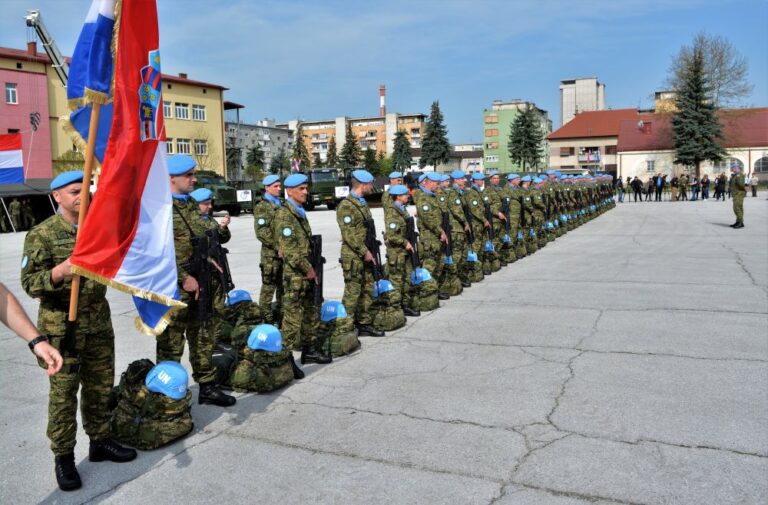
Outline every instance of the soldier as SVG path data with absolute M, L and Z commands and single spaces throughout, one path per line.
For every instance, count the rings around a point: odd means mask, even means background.
M 515 201 L 516 217 L 511 216 L 512 222 L 517 224 L 513 229 L 514 233 L 511 237 L 513 241 L 515 256 L 518 259 L 525 257 L 528 253 L 526 247 L 525 237 L 528 232 L 529 223 L 525 218 L 524 214 L 525 193 L 520 186 L 521 179 L 518 174 L 512 173 L 507 176 L 512 198 L 511 203 Z
M 472 226 L 474 231 L 475 239 L 481 244 L 483 244 L 482 251 L 483 275 L 490 275 L 492 271 L 492 265 L 494 260 L 495 250 L 495 246 L 490 238 L 492 232 L 491 228 L 492 224 L 486 217 L 484 204 L 489 199 L 485 193 L 485 176 L 481 173 L 472 173 L 472 185 L 467 194 L 468 205 L 472 219 Z
M 337 222 L 341 232 L 341 262 L 345 284 L 343 302 L 348 315 L 357 327 L 360 336 L 384 337 L 384 332 L 373 328 L 373 310 L 374 270 L 376 266 L 376 258 L 365 242 L 368 222 L 372 225 L 373 219 L 364 197 L 372 190 L 373 176 L 365 170 L 354 170 L 352 173 L 350 194 L 339 203 L 336 214 Z
M 393 171 L 388 175 L 390 188 L 394 186 L 403 184 L 403 177 L 402 173 L 397 171 Z M 382 207 L 385 211 L 393 202 L 393 199 L 388 197 L 385 193 L 382 198 Z
M 467 235 L 470 230 L 470 223 L 467 222 L 467 217 L 464 212 L 466 204 L 465 198 L 466 190 L 466 175 L 462 170 L 458 169 L 451 172 L 449 179 L 450 183 L 449 193 L 450 197 L 448 204 L 452 217 L 458 225 L 453 231 L 452 237 L 453 241 L 454 260 L 457 265 L 457 270 L 462 287 L 466 288 L 471 286 L 470 274 L 470 266 L 467 259 L 468 257 L 469 247 Z
M 440 175 L 434 172 L 430 172 L 421 176 L 419 181 L 420 185 L 413 197 L 417 210 L 418 227 L 421 235 L 420 241 L 422 266 L 429 271 L 435 280 L 440 279 L 444 265 L 443 246 L 447 241 L 447 237 L 442 227 L 442 213 L 436 193 L 438 186 L 442 179 Z M 439 291 L 438 299 L 447 300 L 449 295 Z
M 73 339 L 67 338 L 66 321 L 71 289 L 71 265 L 69 259 L 74 248 L 83 176 L 82 171 L 63 172 L 50 183 L 52 194 L 59 206 L 58 212 L 27 233 L 21 265 L 21 285 L 30 297 L 39 299 L 38 328 L 45 337 L 38 337 L 29 344 L 33 344 L 47 338 L 52 346 L 62 352 L 64 363 L 59 373 L 49 377 L 50 383 L 47 432 L 55 458 L 55 473 L 60 490 L 70 491 L 81 487 L 81 480 L 75 465 L 77 393 L 82 384 L 81 411 L 84 428 L 90 439 L 89 460 L 96 461 L 128 462 L 136 457 L 136 450 L 125 448 L 110 439 L 108 400 L 114 378 L 114 338 L 109 305 L 106 299 L 106 286 L 83 278 L 80 288 L 78 317 Z M 42 368 L 47 368 L 48 363 L 38 360 Z
M 22 230 L 22 218 L 21 205 L 18 199 L 13 199 L 8 206 L 8 210 L 14 227 L 17 232 Z
M 504 234 L 508 236 L 507 242 L 503 243 L 503 247 L 500 252 L 503 260 L 507 263 L 515 262 L 517 258 L 515 247 L 520 217 L 520 204 L 515 195 L 516 191 L 512 182 L 520 177 L 516 174 L 509 174 L 507 177 L 507 184 L 499 186 L 499 192 L 500 196 L 505 207 L 508 207 L 509 221 L 509 231 L 507 232 L 505 225 Z
M 733 174 L 730 185 L 733 198 L 733 209 L 736 216 L 736 222 L 731 227 L 735 229 L 744 228 L 743 217 L 743 203 L 746 195 L 745 178 L 740 166 L 734 163 L 731 167 Z
M 527 254 L 532 254 L 538 250 L 538 247 L 535 232 L 537 224 L 534 215 L 534 204 L 532 190 L 530 187 L 533 179 L 527 175 L 521 178 L 521 192 L 522 190 L 521 202 L 524 218 L 526 225 L 523 231 L 523 237 L 525 242 Z
M 543 185 L 546 179 L 542 177 L 537 177 L 534 182 L 534 187 L 530 190 L 531 192 L 534 209 L 536 237 L 538 248 L 542 248 L 547 245 L 546 212 L 546 206 L 543 193 Z
M 193 239 L 206 233 L 208 225 L 202 218 L 196 203 L 190 197 L 196 181 L 194 174 L 196 163 L 191 157 L 184 155 L 176 155 L 168 158 L 168 166 L 173 202 L 173 227 L 179 287 L 181 299 L 187 306 L 172 313 L 169 324 L 165 331 L 157 336 L 156 352 L 157 362 L 169 360 L 180 362 L 184 349 L 185 338 L 189 346 L 189 360 L 193 370 L 193 378 L 200 386 L 198 397 L 198 404 L 211 404 L 225 407 L 234 405 L 237 401 L 234 397 L 224 393 L 215 382 L 215 368 L 212 361 L 215 339 L 212 328 L 201 328 L 197 303 L 200 288 L 196 276 L 200 274 L 191 270 L 194 253 Z
M 276 210 L 272 225 L 272 233 L 276 240 L 277 250 L 282 252 L 283 268 L 283 317 L 281 326 L 284 346 L 289 351 L 301 351 L 301 363 L 312 362 L 323 364 L 331 362 L 331 356 L 322 351 L 322 343 L 318 341 L 320 307 L 315 306 L 313 296 L 313 285 L 318 281 L 316 273 L 309 260 L 312 231 L 303 206 L 308 198 L 308 180 L 305 175 L 298 173 L 289 176 L 283 181 L 288 195 L 283 204 Z M 306 374 L 296 365 L 292 352 L 289 358 L 295 379 L 302 379 Z
M 254 228 L 257 239 L 261 242 L 260 265 L 262 282 L 259 303 L 269 323 L 276 323 L 282 319 L 282 310 L 283 288 L 282 282 L 283 264 L 277 245 L 277 240 L 273 233 L 273 222 L 276 211 L 282 206 L 282 186 L 278 175 L 268 175 L 263 179 L 264 193 L 263 197 L 254 208 Z M 275 311 L 271 310 L 273 297 L 275 297 Z
M 409 255 L 415 251 L 413 245 L 406 238 L 407 220 L 411 218 L 406 208 L 409 198 L 408 189 L 402 185 L 392 185 L 388 191 L 392 202 L 385 207 L 385 239 L 387 247 L 387 276 L 394 286 L 400 293 L 401 304 L 405 315 L 415 317 L 420 315 L 420 311 L 412 309 L 412 300 L 413 292 L 410 280 L 413 267 Z
M 440 208 L 443 215 L 442 220 L 449 222 L 450 232 L 446 237 L 450 239 L 451 253 L 449 257 L 447 246 L 443 262 L 443 273 L 439 289 L 450 296 L 458 296 L 463 290 L 464 286 L 459 277 L 460 254 L 463 247 L 461 243 L 464 239 L 464 232 L 456 214 L 455 196 L 451 187 L 451 177 L 445 174 L 440 174 L 441 180 L 436 192 Z
M 24 199 L 22 202 L 22 209 L 21 211 L 22 215 L 22 219 L 25 229 L 31 229 L 35 224 L 35 218 L 31 203 L 29 199 Z
M 493 217 L 492 224 L 494 228 L 494 245 L 496 252 L 496 258 L 492 270 L 496 271 L 502 266 L 506 266 L 507 262 L 502 257 L 502 249 L 504 245 L 503 241 L 506 234 L 506 217 L 502 211 L 502 195 L 500 189 L 500 176 L 497 171 L 493 170 L 488 174 L 490 184 L 487 188 L 487 194 L 490 202 L 491 214 Z M 497 261 L 499 268 L 496 268 Z

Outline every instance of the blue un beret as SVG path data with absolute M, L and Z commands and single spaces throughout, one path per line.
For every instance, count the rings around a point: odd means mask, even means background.
M 362 169 L 352 171 L 351 175 L 353 178 L 362 183 L 371 183 L 374 179 L 373 175 L 369 172 Z
M 270 174 L 265 177 L 262 181 L 263 186 L 267 187 L 275 183 L 280 181 L 280 177 L 279 176 L 274 174 Z
M 196 163 L 192 157 L 185 155 L 176 155 L 168 157 L 167 162 L 169 175 L 174 176 L 180 176 L 192 170 L 196 167 Z
M 526 175 L 527 176 L 522 177 L 521 182 L 530 182 L 532 180 L 530 176 Z
M 424 181 L 426 178 L 426 174 L 421 174 L 418 178 L 418 182 L 420 183 Z
M 489 178 L 494 176 L 498 175 L 498 171 L 496 170 L 491 170 L 490 172 L 489 170 L 488 176 Z
M 431 181 L 437 182 L 441 182 L 443 177 L 439 174 L 435 172 L 428 172 L 425 177 Z
M 511 173 L 507 175 L 507 179 L 510 180 L 510 181 L 521 177 L 517 174 L 515 173 Z
M 292 188 L 307 183 L 308 179 L 306 175 L 298 173 L 289 175 L 284 181 L 283 185 L 288 188 Z
M 403 185 L 394 185 L 390 187 L 388 191 L 390 195 L 395 196 L 404 195 L 408 193 L 408 189 Z
M 83 181 L 84 175 L 83 171 L 79 170 L 71 171 L 64 172 L 60 174 L 51 181 L 50 186 L 51 191 L 56 190 L 66 186 L 70 184 Z
M 472 180 L 484 180 L 485 178 L 484 174 L 483 174 L 479 172 L 476 172 L 472 174 Z
M 465 178 L 465 174 L 466 173 L 461 170 L 457 169 L 453 171 L 452 171 L 450 175 L 452 179 L 460 179 Z
M 201 203 L 207 201 L 212 200 L 213 194 L 210 189 L 204 188 L 199 188 L 190 193 L 190 195 L 196 202 Z
M 389 179 L 394 179 L 401 178 L 403 177 L 402 173 L 397 171 L 392 171 L 388 176 Z

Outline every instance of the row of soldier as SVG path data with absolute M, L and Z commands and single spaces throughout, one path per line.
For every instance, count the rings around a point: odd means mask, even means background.
M 31 229 L 35 224 L 35 216 L 29 199 L 12 198 L 5 207 L 5 201 L 3 201 L 4 208 L 0 210 L 0 233 L 6 233 L 15 231 L 19 231 Z
M 69 258 L 74 247 L 82 172 L 67 172 L 55 178 L 50 187 L 60 211 L 28 232 L 21 267 L 22 286 L 29 295 L 40 300 L 38 326 L 42 335 L 64 356 L 61 370 L 50 377 L 48 433 L 55 458 L 55 474 L 61 490 L 77 489 L 82 485 L 74 462 L 77 392 L 81 388 L 81 406 L 84 428 L 91 441 L 89 457 L 92 461 L 131 461 L 137 453 L 123 444 L 147 450 L 174 440 L 192 430 L 187 373 L 178 365 L 187 342 L 193 380 L 199 384 L 198 403 L 227 407 L 237 402 L 226 390 L 267 392 L 305 375 L 292 353 L 300 352 L 300 363 L 324 363 L 359 348 L 359 336 L 379 337 L 404 325 L 406 316 L 416 317 L 506 265 L 536 251 L 553 239 L 614 205 L 609 177 L 571 177 L 552 172 L 540 177 L 508 175 L 504 185 L 499 173 L 466 175 L 457 170 L 448 177 L 435 173 L 426 174 L 413 194 L 403 185 L 401 173 L 390 173 L 390 185 L 383 197 L 385 228 L 379 237 L 365 197 L 373 188 L 373 175 L 363 170 L 353 171 L 349 196 L 338 205 L 336 215 L 342 238 L 340 261 L 345 285 L 342 302 L 323 302 L 322 237 L 313 234 L 304 208 L 308 195 L 308 180 L 304 174 L 292 174 L 282 181 L 273 175 L 264 178 L 264 196 L 254 209 L 255 234 L 261 245 L 262 286 L 258 303 L 245 290 L 234 290 L 223 245 L 230 238 L 228 215 L 219 224 L 210 214 L 212 193 L 206 189 L 195 189 L 195 162 L 190 156 L 178 155 L 168 158 L 179 289 L 185 308 L 172 312 L 166 329 L 157 336 L 156 365 L 147 359 L 132 363 L 114 390 L 114 336 L 105 286 L 85 278 L 81 284 L 79 321 L 75 335 L 65 335 L 71 273 Z M 406 207 L 412 201 L 416 205 L 415 220 Z M 382 260 L 380 245 L 386 245 L 386 260 Z

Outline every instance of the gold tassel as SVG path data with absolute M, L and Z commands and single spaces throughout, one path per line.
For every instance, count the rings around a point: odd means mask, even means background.
M 143 334 L 149 336 L 157 336 L 163 333 L 167 327 L 170 323 L 170 314 L 174 311 L 179 309 L 175 307 L 160 319 L 153 329 L 147 325 L 137 316 L 134 320 L 134 324 L 137 329 Z
M 80 152 L 85 153 L 87 149 L 87 140 L 82 137 L 77 129 L 72 124 L 69 116 L 61 116 L 59 119 L 63 129 L 70 137 L 77 148 Z M 101 170 L 101 166 L 99 160 L 94 157 L 94 174 L 100 174 Z
M 93 90 L 85 87 L 84 92 L 83 101 L 85 105 L 98 103 L 103 105 L 109 103 L 109 97 L 106 93 Z
M 116 0 L 114 7 L 114 20 L 115 20 L 113 29 L 111 45 L 111 49 L 113 60 L 113 71 L 111 83 L 111 95 L 114 96 L 116 70 L 117 60 L 118 40 L 118 36 L 120 29 L 121 19 L 121 15 L 123 4 L 123 0 Z
M 172 308 L 183 308 L 187 306 L 185 303 L 168 296 L 155 293 L 139 288 L 128 285 L 92 272 L 76 265 L 72 265 L 71 269 L 73 273 L 87 278 L 108 286 L 123 292 L 140 298 L 169 306 Z

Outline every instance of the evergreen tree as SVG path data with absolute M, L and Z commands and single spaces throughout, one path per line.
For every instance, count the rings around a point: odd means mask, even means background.
M 422 168 L 429 165 L 437 169 L 438 164 L 448 162 L 450 155 L 450 145 L 447 138 L 447 130 L 443 123 L 443 116 L 440 110 L 438 101 L 434 101 L 431 106 L 431 110 L 429 118 L 426 123 L 424 137 L 422 144 L 419 166 Z
M 324 165 L 321 158 L 319 153 L 314 153 L 313 167 L 316 168 L 322 168 Z
M 393 151 L 391 159 L 394 170 L 402 172 L 410 168 L 412 159 L 411 154 L 411 150 L 405 131 L 399 130 L 395 133 Z
M 388 157 L 385 157 L 378 162 L 378 170 L 380 175 L 387 175 L 395 170 L 393 166 L 392 159 Z
M 365 169 L 375 176 L 378 175 L 378 162 L 376 158 L 376 152 L 369 147 L 365 150 L 364 154 L 363 165 Z
M 295 130 L 292 158 L 300 160 L 300 171 L 308 171 L 311 167 L 311 161 L 309 153 L 305 143 L 304 142 L 303 128 L 301 123 L 298 123 L 296 131 Z
M 282 177 L 286 172 L 290 171 L 290 160 L 286 152 L 283 147 L 280 147 L 278 151 L 272 158 L 270 164 L 270 169 L 271 173 L 278 174 Z
M 706 159 L 714 162 L 721 161 L 726 153 L 719 141 L 723 140 L 722 128 L 717 116 L 712 94 L 712 88 L 706 76 L 703 50 L 694 47 L 688 66 L 682 74 L 682 79 L 675 98 L 676 111 L 672 119 L 672 127 L 676 153 L 675 163 L 696 167 L 696 176 L 700 178 L 700 163 Z
M 248 150 L 246 156 L 246 160 L 248 165 L 256 165 L 259 169 L 263 168 L 264 162 L 264 154 L 258 143 Z
M 328 149 L 327 153 L 326 166 L 334 168 L 337 168 L 339 163 L 337 148 L 336 144 L 335 137 L 331 137 L 328 143 Z
M 510 133 L 508 141 L 508 150 L 511 159 L 525 171 L 528 166 L 536 170 L 540 162 L 543 152 L 543 146 L 544 134 L 540 126 L 540 121 L 535 109 L 529 105 L 526 109 L 518 113 L 511 125 Z
M 341 167 L 344 171 L 345 175 L 359 164 L 361 152 L 357 139 L 353 133 L 351 127 L 351 123 L 347 120 L 346 128 L 345 143 L 340 154 L 340 163 Z

